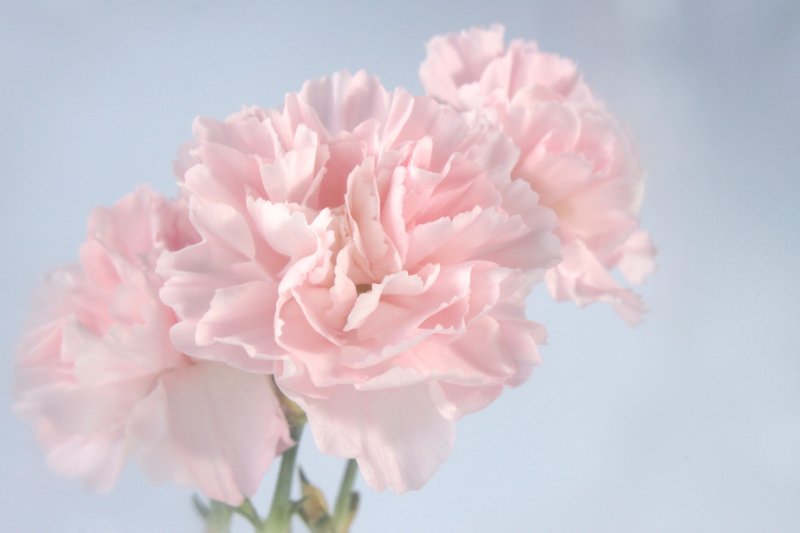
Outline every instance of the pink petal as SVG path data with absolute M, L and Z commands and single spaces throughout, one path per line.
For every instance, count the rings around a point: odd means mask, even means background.
M 440 100 L 456 107 L 462 104 L 458 87 L 478 82 L 483 71 L 490 62 L 503 53 L 505 47 L 503 41 L 504 27 L 494 24 L 490 29 L 473 28 L 458 35 L 436 36 L 426 45 L 428 58 L 420 67 L 420 77 L 427 93 Z
M 546 275 L 548 287 L 552 296 L 559 301 L 574 300 L 581 308 L 595 301 L 601 301 L 611 304 L 617 313 L 629 324 L 636 325 L 642 321 L 642 316 L 648 309 L 639 296 L 620 286 L 591 252 L 579 241 L 574 241 L 563 246 L 564 262 L 552 269 Z
M 626 241 L 621 250 L 623 255 L 618 264 L 620 270 L 629 282 L 636 284 L 642 284 L 646 276 L 653 274 L 657 268 L 654 259 L 654 257 L 657 251 L 650 237 L 646 231 L 638 230 L 632 234 L 630 238 Z
M 390 488 L 397 494 L 421 488 L 449 456 L 453 447 L 455 435 L 454 422 L 443 419 L 431 398 L 425 385 L 377 391 L 360 392 L 346 386 L 337 387 L 335 394 L 323 400 L 305 399 L 303 406 L 309 415 L 309 424 L 317 446 L 324 453 L 339 457 L 353 457 L 357 459 L 362 474 L 371 488 L 380 491 Z
M 162 398 L 167 404 L 159 406 L 165 413 L 139 413 L 143 416 L 165 417 L 172 448 L 168 453 L 173 453 L 195 484 L 209 497 L 237 506 L 245 496 L 252 496 L 258 488 L 262 476 L 269 467 L 278 450 L 282 450 L 290 440 L 287 426 L 280 407 L 265 377 L 238 371 L 219 363 L 201 363 L 179 373 L 165 374 L 161 379 L 163 389 Z M 154 466 L 164 464 L 158 450 L 152 446 L 139 457 L 145 464 L 154 460 Z M 130 438 L 137 438 L 134 432 Z

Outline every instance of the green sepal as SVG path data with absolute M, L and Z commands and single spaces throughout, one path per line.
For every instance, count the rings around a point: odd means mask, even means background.
M 195 509 L 204 521 L 207 521 L 210 515 L 210 510 L 208 506 L 202 500 L 197 494 L 192 494 L 192 502 Z
M 234 512 L 234 508 L 223 502 L 211 499 L 208 508 L 209 511 L 206 520 L 206 528 L 205 533 L 229 533 L 231 524 L 232 517 Z
M 302 490 L 303 499 L 298 502 L 297 513 L 313 533 L 333 533 L 333 523 L 332 523 L 327 502 L 321 490 L 310 482 L 301 468 L 298 469 Z

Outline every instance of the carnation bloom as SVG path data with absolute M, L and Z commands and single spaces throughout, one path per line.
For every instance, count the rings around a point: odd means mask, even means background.
M 225 362 L 249 371 L 273 374 L 279 387 L 306 411 L 315 441 L 322 452 L 335 456 L 356 458 L 367 483 L 377 491 L 389 487 L 397 493 L 421 487 L 452 452 L 455 419 L 489 405 L 506 387 L 521 384 L 539 360 L 535 343 L 544 341 L 544 328 L 525 319 L 523 298 L 559 258 L 552 211 L 537 205 L 537 196 L 526 182 L 509 178 L 518 152 L 509 139 L 481 117 L 465 117 L 428 97 L 413 97 L 401 88 L 388 93 L 375 77 L 345 72 L 306 83 L 300 92 L 287 95 L 282 109 L 247 108 L 224 121 L 198 118 L 193 127 L 195 140 L 184 147 L 175 170 L 190 201 L 190 217 L 203 241 L 162 257 L 158 270 L 168 279 L 160 295 L 182 320 L 172 328 L 172 342 L 187 354 Z
M 176 322 L 174 312 L 157 299 L 163 281 L 155 272 L 156 261 L 164 250 L 178 250 L 199 239 L 189 222 L 184 202 L 170 203 L 144 185 L 109 209 L 97 208 L 90 217 L 88 241 L 80 249 L 80 265 L 64 266 L 48 277 L 41 291 L 42 305 L 38 326 L 24 335 L 17 364 L 16 410 L 33 423 L 40 443 L 48 452 L 48 463 L 56 472 L 83 477 L 88 485 L 98 491 L 110 490 L 128 456 L 133 456 L 153 481 L 169 480 L 184 486 L 199 487 L 207 496 L 236 505 L 255 492 L 274 455 L 291 444 L 286 421 L 269 382 L 262 376 L 249 374 L 220 363 L 191 359 L 173 347 L 169 339 L 169 328 Z
M 521 150 L 520 158 L 512 172 L 512 178 L 524 180 L 540 195 L 542 205 L 552 208 L 558 216 L 557 234 L 562 242 L 563 261 L 546 274 L 551 295 L 558 300 L 574 300 L 580 307 L 597 300 L 607 302 L 629 323 L 637 324 L 646 308 L 640 297 L 622 287 L 608 272 L 617 267 L 629 282 L 639 284 L 655 269 L 655 249 L 647 233 L 639 229 L 638 214 L 643 191 L 643 175 L 626 134 L 617 121 L 592 95 L 572 61 L 539 51 L 534 42 L 512 41 L 506 49 L 503 39 L 504 28 L 496 25 L 489 29 L 475 28 L 456 34 L 435 37 L 427 45 L 427 57 L 420 69 L 420 77 L 428 94 L 463 111 L 479 111 L 496 121 Z

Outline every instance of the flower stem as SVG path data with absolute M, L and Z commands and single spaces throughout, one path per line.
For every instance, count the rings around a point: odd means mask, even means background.
M 291 521 L 294 505 L 291 499 L 291 486 L 303 425 L 291 426 L 290 433 L 296 445 L 283 453 L 277 482 L 269 514 L 260 533 L 291 533 Z
M 355 459 L 349 459 L 342 480 L 334 511 L 333 522 L 336 533 L 346 533 L 354 514 L 353 503 L 354 494 L 352 489 L 357 469 L 357 463 Z

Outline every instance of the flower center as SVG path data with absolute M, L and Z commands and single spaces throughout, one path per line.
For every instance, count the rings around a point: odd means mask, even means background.
M 364 283 L 360 284 L 356 284 L 356 290 L 358 295 L 362 294 L 371 290 L 372 284 L 367 283 Z

